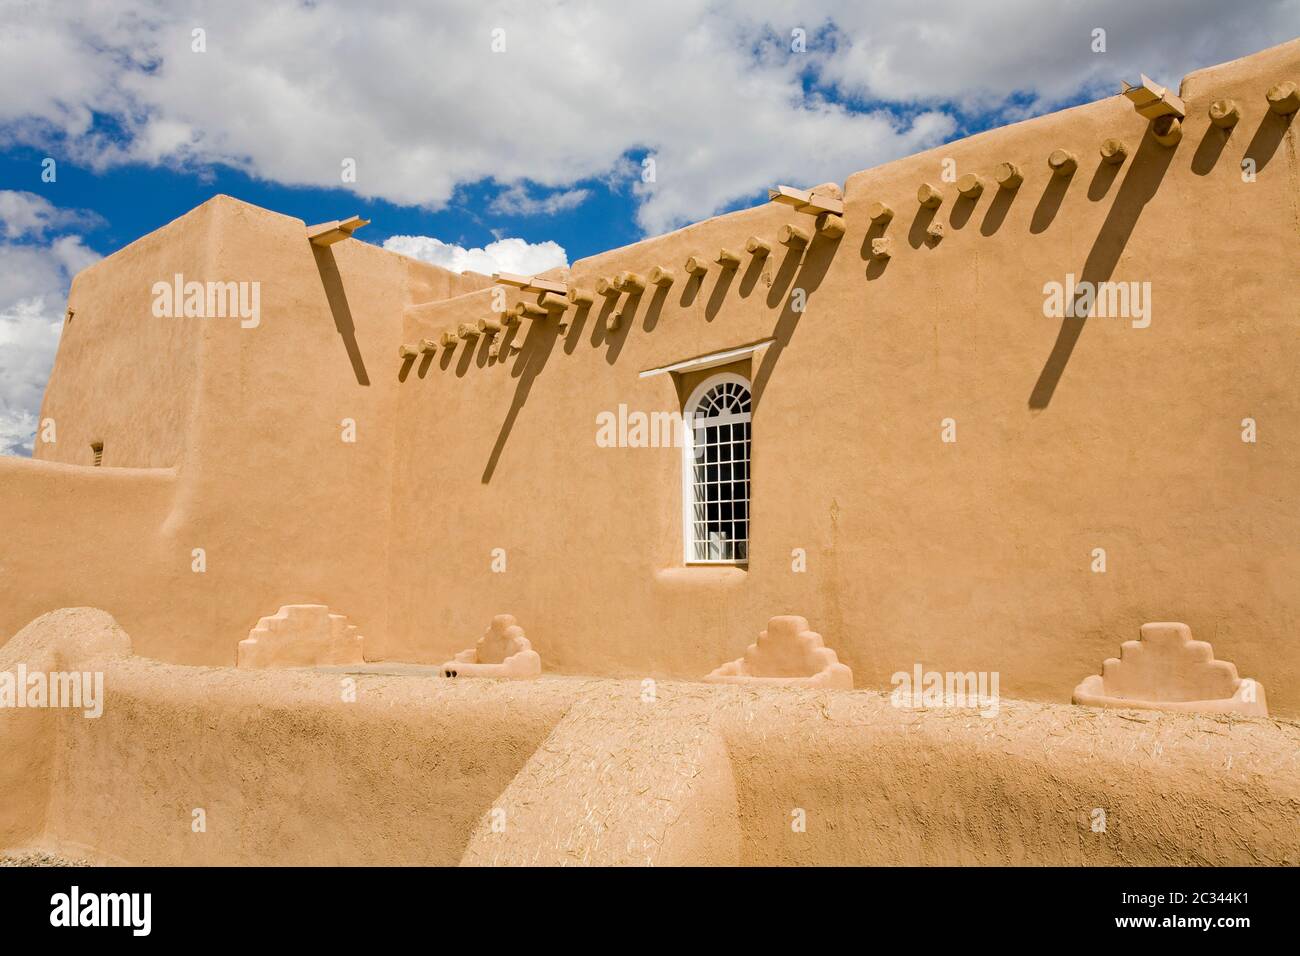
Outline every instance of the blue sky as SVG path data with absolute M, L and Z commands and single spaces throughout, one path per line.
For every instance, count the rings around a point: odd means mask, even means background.
M 492 209 L 492 201 L 509 188 L 489 179 L 460 185 L 444 208 L 437 210 L 360 197 L 342 185 L 332 188 L 290 185 L 258 178 L 220 163 L 184 167 L 131 163 L 100 171 L 58 158 L 58 151 L 13 145 L 0 152 L 0 181 L 7 190 L 34 192 L 63 208 L 93 212 L 96 218 L 77 230 L 88 246 L 104 256 L 178 217 L 219 192 L 311 222 L 357 214 L 373 221 L 358 238 L 380 245 L 393 235 L 431 236 L 472 249 L 504 237 L 519 237 L 530 243 L 553 241 L 565 249 L 570 261 L 637 241 L 646 235 L 635 219 L 639 203 L 630 181 L 614 182 L 598 178 L 576 180 L 559 189 L 527 184 L 528 198 L 539 202 L 580 189 L 588 194 L 578 205 L 552 212 L 526 215 Z M 990 110 L 967 114 L 952 104 L 945 105 L 959 125 L 935 142 L 945 142 L 1002 124 L 1001 114 Z M 766 186 L 715 206 L 705 216 L 766 202 Z M 56 183 L 42 183 L 42 161 L 52 153 L 58 162 Z M 622 158 L 639 172 L 645 153 L 638 150 Z M 1069 106 L 1090 98 L 1081 95 L 1063 103 Z M 899 123 L 908 122 L 900 109 Z
M 516 236 L 530 242 L 555 241 L 569 252 L 570 260 L 638 240 L 643 235 L 635 221 L 636 202 L 629 189 L 595 180 L 576 180 L 569 189 L 588 189 L 591 195 L 580 206 L 548 215 L 511 215 L 489 210 L 489 203 L 505 188 L 490 181 L 464 184 L 444 209 L 436 211 L 358 196 L 341 185 L 334 188 L 289 185 L 256 178 L 223 164 L 208 164 L 200 168 L 172 168 L 135 163 L 98 171 L 63 160 L 57 167 L 57 184 L 41 183 L 41 164 L 47 150 L 13 146 L 0 152 L 0 181 L 5 189 L 35 192 L 64 208 L 92 210 L 103 223 L 79 230 L 89 246 L 106 255 L 181 215 L 220 192 L 310 222 L 358 214 L 373 221 L 358 237 L 379 245 L 392 234 L 427 235 L 469 247 L 482 246 L 504 236 Z M 532 188 L 536 198 L 569 191 Z M 759 201 L 755 198 L 738 202 L 739 207 Z
M 1037 0 L 1001 0 L 996 17 L 966 0 L 780 3 L 775 0 L 659 0 L 650 16 L 636 6 L 559 1 L 416 4 L 377 0 L 365 6 L 289 0 L 120 0 L 110 5 L 75 0 L 56 5 L 0 0 L 0 449 L 0 453 L 29 454 L 43 389 L 57 346 L 68 283 L 75 272 L 221 192 L 313 223 L 358 213 L 374 222 L 357 237 L 453 267 L 528 271 L 566 262 L 761 200 L 773 182 L 814 185 L 996 125 L 1107 95 L 1141 71 L 1175 87 L 1185 73 L 1289 40 L 1300 23 L 1300 0 L 1260 0 L 1246 16 L 1211 0 L 1109 0 L 1053 6 Z M 40 178 L 46 156 L 58 161 L 55 183 Z M 642 182 L 642 161 L 655 162 L 655 182 Z M 356 161 L 355 183 L 339 174 L 346 160 Z

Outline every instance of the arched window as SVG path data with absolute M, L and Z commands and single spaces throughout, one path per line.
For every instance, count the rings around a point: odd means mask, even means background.
M 748 382 L 739 375 L 725 373 L 712 376 L 695 389 L 686 405 L 687 426 L 684 430 L 683 479 L 685 560 L 689 563 L 746 564 L 749 551 L 749 499 L 751 455 L 751 395 Z

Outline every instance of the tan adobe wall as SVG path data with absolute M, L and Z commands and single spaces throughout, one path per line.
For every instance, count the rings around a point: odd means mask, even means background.
M 45 615 L 0 648 L 0 672 L 18 664 L 102 674 L 102 715 L 88 718 L 75 710 L 0 708 L 0 780 L 11 782 L 0 810 L 0 852 L 27 845 L 94 862 L 154 865 L 774 865 L 1009 865 L 1297 865 L 1300 839 L 1294 827 L 1300 729 L 1293 721 L 1208 715 L 1087 711 L 1067 705 L 1008 701 L 993 722 L 968 711 L 907 711 L 875 692 L 746 688 L 663 682 L 648 690 L 640 681 L 552 677 L 527 682 L 459 681 L 360 673 L 186 667 L 130 657 L 130 638 L 102 611 L 79 607 Z
M 195 610 L 169 602 L 182 584 L 181 574 L 191 574 L 189 559 L 175 556 L 160 530 L 165 527 L 179 488 L 176 469 L 93 468 L 45 461 L 0 456 L 0 503 L 5 531 L 0 540 L 0 633 L 7 638 L 50 609 L 88 605 L 108 608 L 123 625 L 137 633 L 157 635 L 154 647 L 162 653 L 182 651 L 173 636 L 186 622 L 177 620 L 177 611 Z
M 400 339 L 402 310 L 418 297 L 461 292 L 484 283 L 353 240 L 314 252 L 301 221 L 220 196 L 150 237 L 99 263 L 79 277 L 72 301 L 77 314 L 59 353 L 41 416 L 56 418 L 59 442 L 36 453 L 78 463 L 56 473 L 36 462 L 2 459 L 16 493 L 0 504 L 16 531 L 0 548 L 4 564 L 24 573 L 0 578 L 0 629 L 12 633 L 44 610 L 90 601 L 108 610 L 130 628 L 140 653 L 168 660 L 232 664 L 236 646 L 260 618 L 287 604 L 336 604 L 366 635 L 381 635 L 388 621 L 384 586 L 396 380 L 387 371 Z M 260 281 L 261 322 L 245 329 L 236 318 L 171 318 L 152 315 L 152 285 L 178 272 L 198 281 Z M 176 466 L 164 476 L 111 467 L 133 456 Z M 79 449 L 93 433 L 105 443 L 105 468 L 94 469 Z M 355 442 L 343 442 L 344 419 L 355 421 Z M 195 549 L 203 550 L 204 573 L 195 573 Z M 88 298 L 95 289 L 107 290 L 106 301 Z
M 780 223 L 812 221 L 784 207 L 763 205 L 573 264 L 571 281 L 589 289 L 596 277 L 666 265 L 680 278 L 660 299 L 647 290 L 632 321 L 611 335 L 600 329 L 601 303 L 564 333 L 524 322 L 521 353 L 492 363 L 481 339 L 411 371 L 399 392 L 391 580 L 393 619 L 385 655 L 434 661 L 455 650 L 493 614 L 507 608 L 521 619 L 548 666 L 566 672 L 697 678 L 742 651 L 772 615 L 798 612 L 835 648 L 861 687 L 885 687 L 896 670 L 1001 670 L 1003 694 L 1059 701 L 1144 621 L 1182 619 L 1241 670 L 1266 684 L 1274 713 L 1300 713 L 1300 654 L 1290 637 L 1297 627 L 1300 518 L 1287 504 L 1300 488 L 1300 409 L 1294 387 L 1297 220 L 1296 129 L 1266 109 L 1265 89 L 1300 71 L 1300 41 L 1249 58 L 1196 74 L 1185 86 L 1186 133 L 1176 150 L 1156 146 L 1126 100 L 1116 97 L 990 132 L 850 177 L 846 185 L 847 234 L 835 248 L 819 240 L 800 258 L 776 249 L 767 265 L 742 267 L 720 288 L 716 265 L 695 293 L 684 296 L 680 267 L 689 254 L 741 247 L 750 233 L 773 241 Z M 595 448 L 597 413 L 680 408 L 670 375 L 640 379 L 641 370 L 775 336 L 755 365 L 753 551 L 748 571 L 681 568 L 680 457 L 675 450 Z M 1043 317 L 1044 283 L 1067 277 L 1151 282 L 1154 313 L 1148 329 L 1111 317 L 1064 323 Z M 409 342 L 490 314 L 486 291 L 408 314 Z M 894 255 L 884 266 L 870 259 L 870 203 L 892 205 Z M 939 178 L 946 157 L 988 184 L 973 204 Z M 1222 96 L 1237 100 L 1243 117 L 1229 137 L 1209 128 L 1208 104 Z M 992 171 L 1003 160 L 1019 163 L 1026 179 L 1014 196 L 999 196 Z M 1069 180 L 1053 179 L 1046 158 L 1057 147 L 1073 151 L 1080 167 Z M 944 202 L 932 218 L 916 204 L 921 182 L 942 186 Z M 1103 165 L 1098 146 L 1116 136 L 1130 147 L 1123 166 Z M 792 287 L 811 291 L 804 315 L 787 308 Z M 1259 422 L 1258 444 L 1240 441 L 1244 417 Z M 931 220 L 948 227 L 937 246 L 921 239 Z M 808 573 L 791 573 L 792 549 L 807 551 Z M 940 442 L 940 422 L 956 419 L 958 442 Z M 508 572 L 492 573 L 491 549 L 507 551 Z M 1089 570 L 1096 547 L 1107 549 L 1107 573 Z M 1257 162 L 1258 180 L 1242 182 L 1242 158 Z
M 67 305 L 72 317 L 65 320 L 56 358 L 41 409 L 41 420 L 53 419 L 57 442 L 46 443 L 39 433 L 33 448 L 33 458 L 85 465 L 92 464 L 91 442 L 102 442 L 104 467 L 173 467 L 181 463 L 194 416 L 205 332 L 202 322 L 159 319 L 152 317 L 153 285 L 159 281 L 173 282 L 177 273 L 200 280 L 215 276 L 221 225 L 218 217 L 219 201 L 213 199 L 80 272 L 73 281 Z

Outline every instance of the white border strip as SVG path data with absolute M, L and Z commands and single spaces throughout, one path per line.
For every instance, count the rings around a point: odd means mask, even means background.
M 638 377 L 645 378 L 661 374 L 681 371 L 705 369 L 730 362 L 734 360 L 754 353 L 766 348 L 774 342 L 775 338 L 769 338 L 757 343 L 725 351 L 712 353 L 666 366 L 640 372 Z

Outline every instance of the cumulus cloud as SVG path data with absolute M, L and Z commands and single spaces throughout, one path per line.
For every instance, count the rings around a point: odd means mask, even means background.
M 35 193 L 0 189 L 0 226 L 6 239 L 18 239 L 26 236 L 43 237 L 47 232 L 70 228 L 94 228 L 102 223 L 102 219 L 91 211 L 62 209 Z
M 520 182 L 498 194 L 489 205 L 490 211 L 498 214 L 527 216 L 538 215 L 552 215 L 575 208 L 590 196 L 590 189 L 576 189 L 557 192 L 541 197 L 532 196 L 526 186 Z
M 0 242 L 0 454 L 31 455 L 42 395 L 51 370 L 62 327 L 65 304 L 72 276 L 101 257 L 85 245 L 79 236 L 63 236 L 46 243 Z
M 385 249 L 428 262 L 459 273 L 471 271 L 487 274 L 508 272 L 525 275 L 534 275 L 556 267 L 568 266 L 566 251 L 553 240 L 532 244 L 518 238 L 505 238 L 494 241 L 481 248 L 467 248 L 426 236 L 397 235 L 388 238 L 383 245 Z
M 655 182 L 634 181 L 640 227 L 652 233 L 709 215 L 779 180 L 814 185 L 935 144 L 954 133 L 962 110 L 993 111 L 994 119 L 1042 110 L 1084 92 L 1113 92 L 1120 78 L 1143 72 L 1174 85 L 1185 72 L 1292 38 L 1300 0 L 1260 0 L 1247 15 L 1216 0 L 1114 0 L 1047 6 L 1036 0 L 1003 0 L 995 13 L 968 0 L 815 0 L 795 6 L 774 0 L 659 0 L 652 15 L 629 20 L 624 5 L 540 0 L 529 4 L 400 4 L 378 0 L 363 14 L 339 0 L 229 0 L 218 7 L 133 0 L 70 2 L 51 6 L 11 2 L 0 38 L 0 134 L 29 145 L 60 144 L 75 158 L 100 168 L 118 163 L 226 163 L 268 180 L 291 185 L 344 186 L 363 196 L 437 209 L 463 184 L 491 180 L 507 185 L 501 209 L 546 211 L 546 203 L 574 202 L 574 183 L 640 172 L 627 156 L 655 158 Z M 356 183 L 341 183 L 341 163 L 356 159 Z M 1092 52 L 1092 30 L 1106 29 L 1106 53 Z M 795 29 L 807 32 L 807 53 L 790 50 Z M 205 29 L 206 52 L 192 51 L 194 28 Z M 524 183 L 559 192 L 537 200 Z

